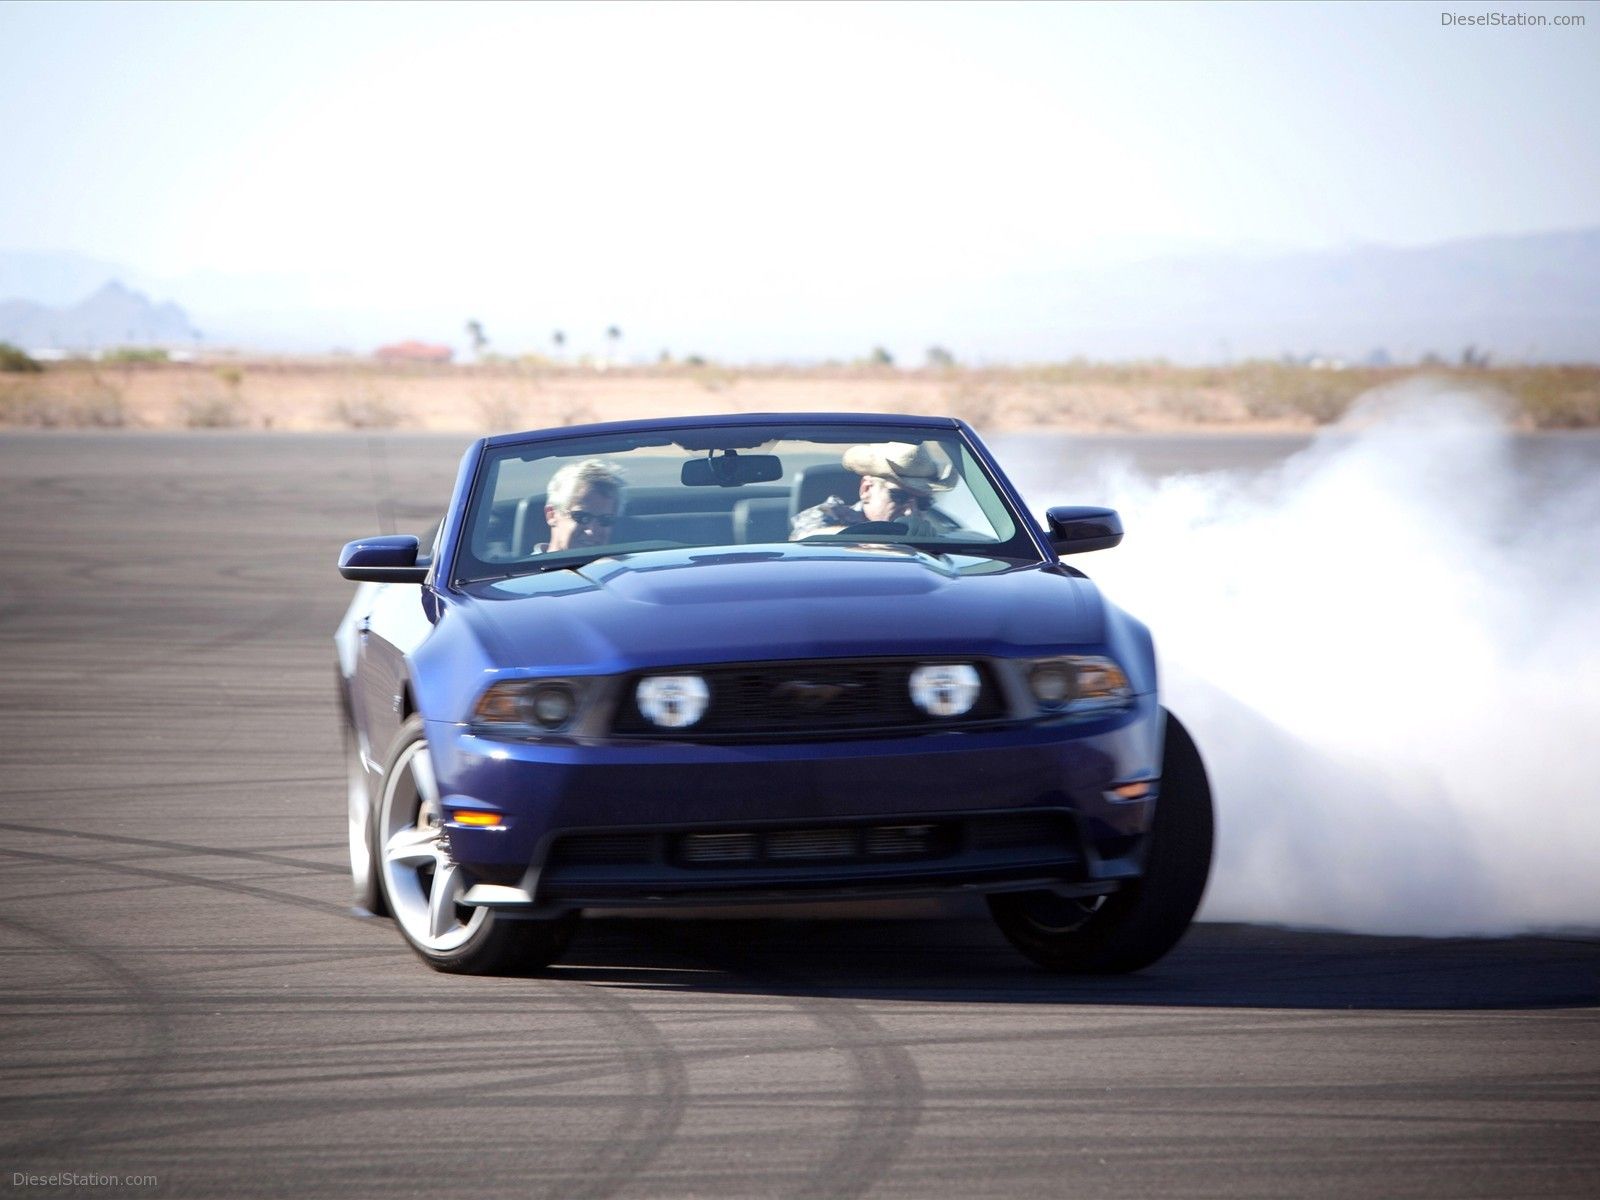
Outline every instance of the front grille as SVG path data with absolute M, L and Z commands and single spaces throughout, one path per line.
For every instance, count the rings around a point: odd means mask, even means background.
M 754 833 L 692 834 L 682 839 L 682 856 L 686 861 L 697 863 L 746 862 L 759 857 L 759 841 Z
M 944 858 L 958 851 L 962 843 L 962 822 L 948 821 L 910 825 L 861 825 L 707 833 L 690 833 L 676 836 L 671 857 L 685 867 L 736 865 L 776 866 L 894 861 Z
M 616 734 L 695 740 L 748 737 L 858 736 L 940 728 L 963 728 L 994 721 L 1004 716 L 1004 706 L 994 675 L 986 663 L 974 663 L 983 685 L 973 709 L 957 718 L 936 718 L 923 713 L 909 698 L 910 671 L 927 660 L 851 660 L 758 663 L 683 669 L 704 677 L 710 692 L 708 708 L 701 720 L 688 729 L 663 729 L 654 725 L 636 708 L 635 691 L 642 674 L 628 678 L 615 725 Z
M 952 859 L 964 855 L 995 855 L 1076 859 L 1076 840 L 1072 816 L 1062 812 L 1020 812 L 895 824 L 860 824 L 760 829 L 571 834 L 556 841 L 546 868 L 558 875 L 566 869 L 652 866 L 658 868 L 697 871 L 712 869 L 778 869 L 847 864 L 898 863 Z
M 566 837 L 559 840 L 553 849 L 550 859 L 551 866 L 631 864 L 650 863 L 657 855 L 658 835 L 647 833 L 626 833 L 622 834 L 592 834 Z

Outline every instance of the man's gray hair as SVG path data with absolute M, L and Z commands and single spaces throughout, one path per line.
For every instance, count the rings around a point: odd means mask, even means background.
M 619 514 L 623 507 L 625 483 L 621 467 L 600 459 L 591 459 L 567 464 L 554 473 L 547 487 L 546 502 L 560 512 L 566 512 L 573 495 L 595 488 L 613 497 Z

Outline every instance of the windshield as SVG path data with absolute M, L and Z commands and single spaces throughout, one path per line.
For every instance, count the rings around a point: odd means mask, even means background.
M 956 431 L 898 426 L 770 426 L 686 427 L 494 447 L 487 451 L 474 486 L 454 574 L 458 583 L 571 567 L 604 556 L 686 548 L 768 546 L 781 543 L 898 545 L 937 554 L 1037 561 L 1039 554 L 972 449 Z

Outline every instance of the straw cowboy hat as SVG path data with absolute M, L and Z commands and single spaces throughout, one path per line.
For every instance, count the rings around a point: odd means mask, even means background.
M 860 475 L 880 478 L 909 492 L 923 496 L 952 489 L 955 485 L 955 472 L 953 464 L 941 454 L 936 458 L 926 443 L 911 444 L 892 442 L 854 446 L 845 452 L 842 461 L 846 468 Z

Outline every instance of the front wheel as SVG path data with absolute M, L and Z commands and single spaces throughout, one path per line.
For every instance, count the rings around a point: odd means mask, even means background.
M 387 915 L 378 881 L 371 841 L 372 809 L 368 776 L 358 736 L 347 717 L 343 723 L 343 744 L 347 782 L 347 819 L 354 903 L 356 907 L 378 916 Z
M 571 915 L 555 920 L 519 920 L 498 918 L 486 908 L 460 905 L 467 881 L 460 867 L 450 858 L 443 836 L 444 813 L 421 718 L 413 716 L 401 727 L 384 772 L 381 798 L 373 828 L 373 855 L 384 900 L 403 936 L 419 956 L 437 970 L 453 973 L 495 974 L 540 968 L 555 960 L 569 941 L 576 918 Z
M 1182 724 L 1168 712 L 1161 780 L 1143 877 L 1106 896 L 1074 900 L 1043 891 L 989 896 L 989 909 L 1004 936 L 1027 957 L 1049 970 L 1065 973 L 1112 974 L 1137 971 L 1165 956 L 1186 931 L 1200 902 L 1209 873 L 1213 839 L 1213 817 L 1210 788 L 1199 752 Z

